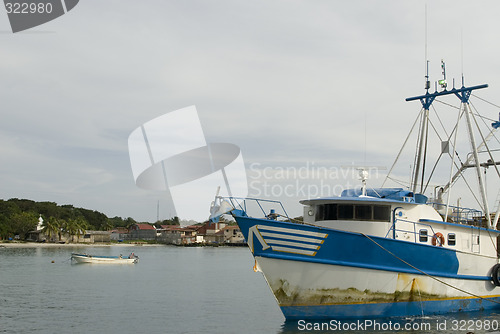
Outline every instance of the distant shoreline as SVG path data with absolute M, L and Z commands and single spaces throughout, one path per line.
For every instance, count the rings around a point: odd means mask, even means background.
M 73 247 L 110 247 L 114 246 L 123 247 L 129 246 L 130 247 L 134 247 L 141 246 L 139 247 L 160 246 L 166 246 L 162 244 L 144 244 L 140 243 L 136 244 L 132 243 L 103 243 L 105 244 L 97 243 L 93 244 L 75 243 L 67 243 L 62 244 L 56 243 L 49 243 L 27 242 L 14 242 L 10 241 L 4 242 L 0 241 L 0 248 L 45 248 L 66 247 L 64 248 Z
M 171 244 L 149 243 L 144 243 L 140 242 L 134 243 L 63 243 L 31 242 L 9 241 L 0 241 L 0 249 L 3 248 L 54 248 L 59 247 L 63 248 L 80 247 L 111 247 L 115 246 L 120 247 L 163 247 L 167 246 L 182 247 L 190 248 L 191 247 L 245 247 L 248 245 L 245 243 L 229 244 L 193 244 L 179 245 Z

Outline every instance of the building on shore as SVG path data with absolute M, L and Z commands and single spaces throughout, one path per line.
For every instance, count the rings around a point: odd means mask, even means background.
M 78 235 L 71 235 L 67 233 L 60 233 L 53 235 L 49 237 L 41 230 L 29 231 L 26 238 L 27 241 L 44 242 L 67 243 L 109 243 L 111 240 L 111 231 L 97 231 L 87 230 L 83 233 Z
M 237 225 L 228 225 L 221 229 L 220 231 L 215 234 L 220 235 L 223 237 L 223 243 L 234 244 L 240 244 L 238 243 L 244 244 L 245 240 L 243 235 L 240 229 Z
M 145 223 L 138 223 L 130 226 L 129 231 L 129 239 L 138 240 L 156 240 L 157 234 L 156 228 L 153 225 Z
M 114 229 L 110 231 L 97 231 L 87 230 L 77 235 L 70 235 L 64 232 L 59 233 L 48 236 L 40 229 L 35 230 L 28 233 L 26 240 L 40 242 L 69 243 L 84 243 L 88 244 L 117 242 L 126 241 L 139 240 L 156 242 L 165 244 L 182 245 L 210 245 L 233 244 L 244 244 L 245 240 L 238 226 L 234 225 L 228 225 L 222 222 L 216 223 L 207 222 L 201 225 L 192 225 L 182 227 L 178 225 L 162 225 L 158 228 L 151 224 L 143 223 L 132 224 L 130 228 L 120 227 Z
M 203 237 L 203 242 L 206 243 L 211 244 L 211 243 L 215 244 L 224 243 L 224 236 L 217 233 L 226 226 L 226 223 L 222 222 L 215 222 L 217 223 L 206 221 L 198 231 L 198 234 Z
M 129 233 L 129 232 L 128 228 L 124 227 L 118 227 L 110 231 L 110 239 L 113 241 L 122 241 L 128 239 Z

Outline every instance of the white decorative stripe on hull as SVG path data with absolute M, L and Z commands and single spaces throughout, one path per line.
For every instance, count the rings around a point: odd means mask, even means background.
M 256 225 L 250 228 L 248 241 L 250 249 L 253 251 L 254 247 L 253 240 L 253 234 L 257 237 L 265 250 L 270 247 L 274 251 L 310 256 L 315 256 L 317 252 L 320 248 L 328 234 L 310 231 L 297 231 L 299 230 L 274 226 L 264 225 Z M 299 236 L 298 234 L 307 236 Z
M 328 234 L 309 231 L 298 231 L 295 229 L 291 229 L 273 226 L 268 226 L 263 225 L 259 226 L 259 229 L 272 231 L 284 233 L 296 234 L 303 235 L 320 238 L 325 238 L 329 235 Z
M 288 235 L 275 233 L 263 232 L 261 230 L 261 235 L 265 237 L 278 238 L 291 240 L 307 242 L 312 243 L 317 243 L 321 244 L 325 241 L 323 239 L 319 239 L 304 237 L 302 237 L 294 235 Z M 258 228 L 262 230 L 261 226 Z
M 310 249 L 318 250 L 321 247 L 317 245 L 306 244 L 302 243 L 292 242 L 281 240 L 272 240 L 272 242 L 270 241 L 267 242 L 270 244 L 274 244 L 288 246 L 296 247 L 300 247 Z M 260 233 L 264 236 L 265 236 L 264 233 Z M 276 247 L 272 246 L 274 250 L 274 248 Z

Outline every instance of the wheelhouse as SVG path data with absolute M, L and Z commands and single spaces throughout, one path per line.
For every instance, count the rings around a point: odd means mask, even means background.
M 315 219 L 316 221 L 333 220 L 347 220 L 370 221 L 391 222 L 391 205 L 355 203 L 330 203 L 328 204 L 323 204 L 317 205 Z

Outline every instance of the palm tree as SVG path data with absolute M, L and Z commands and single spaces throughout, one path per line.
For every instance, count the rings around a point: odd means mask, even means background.
M 58 238 L 59 243 L 62 239 L 62 235 L 65 230 L 66 230 L 67 226 L 67 221 L 64 219 L 58 219 L 58 232 L 57 230 Z
M 53 236 L 57 234 L 59 234 L 58 233 L 60 229 L 60 223 L 58 219 L 54 217 L 51 216 L 51 217 L 43 222 L 42 227 L 42 232 L 46 235 L 49 240 L 50 241 L 54 241 Z
M 103 230 L 108 231 L 112 230 L 114 226 L 113 226 L 112 222 L 108 219 L 104 225 L 102 226 Z
M 74 242 L 74 237 L 76 234 L 78 240 L 80 236 L 84 234 L 86 229 L 88 228 L 88 224 L 86 220 L 82 217 L 80 216 L 74 219 L 72 218 L 67 221 L 66 227 L 66 231 L 71 237 L 72 235 L 72 242 Z
M 68 235 L 72 237 L 72 243 L 74 240 L 74 236 L 77 232 L 78 227 L 76 221 L 77 220 L 73 218 L 69 218 L 66 222 L 64 229 L 64 230 Z

